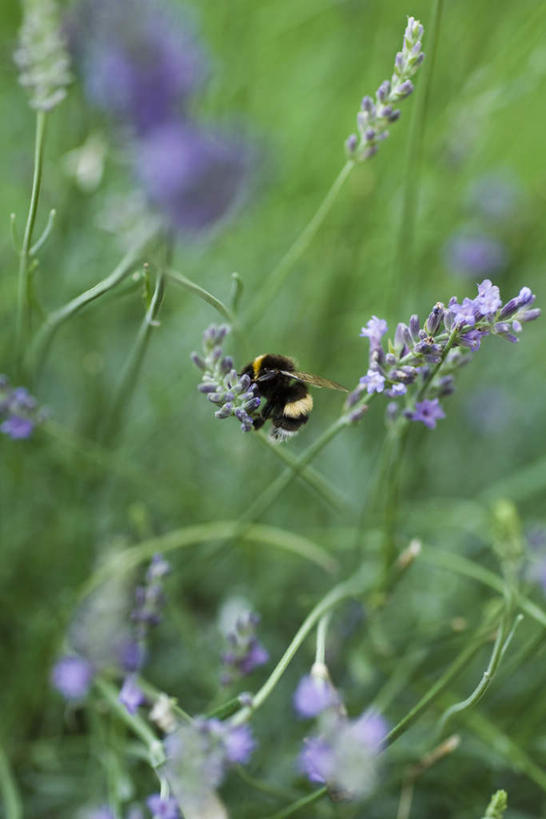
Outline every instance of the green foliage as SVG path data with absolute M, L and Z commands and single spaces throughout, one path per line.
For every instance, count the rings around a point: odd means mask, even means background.
M 544 720 L 544 613 L 542 588 L 535 581 L 539 555 L 528 544 L 544 534 L 544 408 L 546 401 L 543 324 L 529 324 L 518 345 L 485 343 L 444 405 L 447 417 L 433 431 L 413 424 L 407 440 L 382 456 L 385 404 L 375 399 L 358 425 L 340 424 L 341 395 L 317 390 L 311 421 L 281 453 L 265 445 L 257 433 L 242 434 L 232 419 L 218 423 L 196 388 L 200 377 L 188 358 L 210 322 L 230 320 L 236 367 L 267 350 L 294 356 L 302 367 L 353 387 L 367 368 L 367 345 L 358 332 L 373 314 L 387 318 L 390 329 L 417 311 L 423 321 L 433 303 L 473 292 L 475 277 L 462 278 L 447 262 L 446 246 L 456 231 L 484 234 L 503 243 L 508 263 L 495 279 L 506 297 L 528 284 L 544 304 L 545 212 L 543 158 L 546 76 L 542 49 L 546 9 L 532 0 L 417 4 L 277 0 L 273 3 L 203 1 L 195 12 L 215 65 L 208 87 L 193 104 L 204 118 L 243 118 L 260 147 L 254 189 L 238 218 L 204 242 L 176 241 L 168 261 L 154 226 L 140 224 L 125 134 L 89 104 L 77 75 L 62 106 L 48 114 L 42 182 L 33 238 L 17 259 L 9 238 L 11 212 L 20 250 L 32 185 L 35 119 L 18 84 L 15 64 L 0 74 L 4 114 L 0 145 L 2 236 L 0 294 L 0 371 L 30 388 L 51 416 L 29 441 L 0 440 L 1 641 L 0 790 L 8 819 L 76 816 L 81 808 L 108 803 L 124 808 L 158 789 L 148 758 L 156 727 L 119 717 L 117 679 L 102 679 L 85 710 L 68 707 L 50 687 L 49 676 L 82 598 L 112 575 L 134 583 L 145 562 L 158 550 L 170 553 L 166 619 L 153 635 L 146 673 L 151 698 L 165 690 L 190 714 L 212 713 L 241 691 L 219 692 L 218 610 L 231 595 L 243 595 L 261 615 L 260 635 L 272 659 L 242 685 L 260 696 L 252 727 L 259 744 L 248 772 L 230 774 L 221 795 L 237 817 L 300 816 L 381 819 L 399 814 L 473 819 L 499 780 L 507 785 L 515 818 L 533 819 L 546 813 L 545 746 L 536 729 Z M 361 808 L 317 796 L 295 771 L 296 755 L 308 727 L 291 717 L 292 691 L 314 660 L 314 628 L 333 609 L 326 640 L 327 666 L 353 717 L 372 704 L 388 718 L 391 732 L 380 786 Z M 423 72 L 379 154 L 350 172 L 311 241 L 273 288 L 268 279 L 316 211 L 346 160 L 343 146 L 363 94 L 372 93 L 389 70 L 408 12 L 425 25 Z M 518 196 L 508 215 L 495 218 L 476 205 L 475 187 L 489 176 L 514 179 Z M 462 741 L 441 761 L 418 768 L 438 741 L 439 720 L 447 712 Z M 5 56 L 16 49 L 21 9 L 8 2 L 0 35 Z M 384 486 L 393 486 L 391 544 L 399 562 L 384 566 Z M 84 183 L 74 164 L 89 148 L 99 171 L 93 185 Z M 18 267 L 33 315 L 32 327 L 17 318 Z M 496 791 L 485 817 L 502 817 L 506 792 Z M 14 344 L 17 325 L 25 355 L 18 364 Z M 457 708 L 476 690 L 475 708 Z

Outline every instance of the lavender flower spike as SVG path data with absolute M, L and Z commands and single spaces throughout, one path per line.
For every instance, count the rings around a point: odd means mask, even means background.
M 345 143 L 347 156 L 357 162 L 362 162 L 375 154 L 379 147 L 379 143 L 389 135 L 388 125 L 399 119 L 400 111 L 393 106 L 411 94 L 413 90 L 411 79 L 423 61 L 424 55 L 421 49 L 421 40 L 424 32 L 423 25 L 410 16 L 404 35 L 402 50 L 396 54 L 392 78 L 382 82 L 377 90 L 375 103 L 370 96 L 364 97 L 360 111 L 357 116 L 358 137 L 352 134 Z
M 253 415 L 260 405 L 260 400 L 249 376 L 245 375 L 239 376 L 233 366 L 232 358 L 223 355 L 222 346 L 223 340 L 230 331 L 230 327 L 226 325 L 212 325 L 203 333 L 203 347 L 204 357 L 193 352 L 191 356 L 192 360 L 202 372 L 202 380 L 198 387 L 199 391 L 207 395 L 209 401 L 218 406 L 214 416 L 220 420 L 234 415 L 240 422 L 242 431 L 247 432 L 253 428 Z
M 71 81 L 68 56 L 62 35 L 58 9 L 54 0 L 29 1 L 23 5 L 24 15 L 19 37 L 19 46 L 14 56 L 16 62 L 20 70 L 20 83 L 29 90 L 31 107 L 43 111 L 50 111 L 66 97 L 66 87 Z

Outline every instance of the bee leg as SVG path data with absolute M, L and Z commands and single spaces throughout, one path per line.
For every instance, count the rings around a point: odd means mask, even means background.
M 255 430 L 259 429 L 263 426 L 270 416 L 273 410 L 273 406 L 268 402 L 264 407 L 262 411 L 261 415 L 253 419 L 253 426 Z

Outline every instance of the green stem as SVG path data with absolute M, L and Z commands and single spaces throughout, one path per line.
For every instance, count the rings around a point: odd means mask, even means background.
M 326 665 L 326 641 L 328 628 L 331 617 L 331 612 L 328 612 L 322 616 L 318 624 L 317 629 L 315 664 Z
M 173 270 L 168 270 L 167 275 L 171 280 L 181 286 L 188 291 L 196 295 L 213 307 L 231 324 L 235 326 L 237 322 L 236 316 L 222 301 L 206 290 L 177 271 Z
M 107 702 L 110 707 L 119 718 L 144 742 L 148 749 L 150 763 L 153 768 L 157 768 L 165 762 L 165 753 L 161 742 L 143 719 L 136 714 L 129 714 L 126 708 L 119 700 L 119 693 L 115 686 L 101 677 L 97 677 L 94 682 L 95 686 Z
M 327 787 L 323 787 L 305 796 L 278 812 L 265 818 L 268 819 L 285 819 L 303 808 L 312 804 L 328 794 Z
M 343 416 L 333 423 L 290 467 L 282 472 L 254 501 L 241 516 L 241 522 L 251 521 L 261 516 L 295 477 L 301 474 L 305 468 L 313 459 L 348 423 L 347 419 Z
M 342 187 L 355 165 L 354 160 L 348 160 L 339 173 L 315 214 L 293 243 L 261 286 L 254 301 L 250 306 L 246 320 L 247 325 L 257 321 L 281 287 L 296 262 L 306 250 L 331 209 Z
M 432 20 L 426 44 L 427 57 L 425 63 L 424 77 L 420 83 L 412 113 L 409 133 L 401 216 L 392 268 L 390 273 L 389 292 L 389 299 L 392 304 L 398 291 L 396 285 L 399 271 L 404 270 L 404 275 L 410 279 L 413 275 L 412 253 L 415 234 L 415 225 L 418 206 L 418 195 L 422 166 L 422 154 L 430 96 L 430 92 L 435 65 L 438 46 L 440 25 L 443 8 L 443 0 L 432 0 Z
M 22 819 L 23 815 L 23 807 L 18 788 L 12 773 L 8 758 L 3 747 L 0 744 L 0 788 L 6 819 Z
M 327 482 L 322 475 L 311 467 L 307 467 L 299 472 L 299 477 L 304 481 L 324 500 L 338 510 L 349 511 L 349 505 L 343 494 Z M 270 440 L 269 436 L 262 431 L 259 431 L 256 437 L 277 457 L 292 468 L 294 468 L 298 459 L 288 449 L 281 447 Z
M 477 651 L 487 638 L 482 636 L 466 646 L 460 654 L 453 662 L 439 679 L 397 725 L 393 727 L 386 738 L 386 746 L 390 745 L 398 739 L 417 719 L 440 695 L 454 678 L 469 664 Z
M 337 561 L 323 549 L 308 539 L 276 527 L 256 524 L 249 524 L 245 529 L 244 533 L 240 533 L 240 522 L 227 520 L 185 527 L 142 542 L 125 550 L 109 560 L 94 573 L 85 584 L 80 594 L 84 598 L 112 576 L 129 572 L 158 552 L 165 553 L 200 543 L 237 537 L 243 540 L 262 543 L 290 552 L 313 563 L 329 573 L 335 572 L 337 568 Z
M 38 111 L 36 121 L 33 179 L 29 209 L 20 254 L 18 282 L 17 312 L 16 321 L 16 338 L 17 360 L 20 366 L 30 328 L 30 307 L 31 303 L 30 292 L 31 287 L 29 262 L 31 258 L 32 237 L 35 224 L 41 184 L 46 123 L 46 111 Z
M 133 347 L 125 364 L 122 375 L 114 396 L 110 417 L 105 430 L 104 437 L 105 442 L 111 442 L 119 432 L 123 416 L 129 405 L 136 386 L 152 331 L 157 325 L 156 319 L 164 296 L 165 282 L 165 276 L 164 272 L 159 272 L 156 279 L 155 288 L 148 309 L 142 322 Z
M 50 314 L 34 340 L 30 351 L 31 367 L 38 376 L 43 368 L 51 344 L 56 333 L 62 324 L 90 303 L 103 295 L 113 288 L 130 274 L 141 259 L 146 246 L 156 234 L 157 229 L 155 228 L 145 233 L 137 245 L 128 251 L 111 274 L 101 281 Z
M 438 728 L 438 734 L 442 733 L 447 723 L 452 716 L 473 706 L 484 696 L 492 681 L 497 669 L 519 623 L 523 619 L 523 615 L 518 615 L 515 620 L 512 629 L 506 637 L 506 619 L 504 619 L 498 630 L 488 666 L 484 672 L 482 678 L 472 693 L 466 699 L 453 705 L 445 711 L 440 721 Z
M 291 661 L 309 633 L 323 616 L 344 599 L 361 594 L 369 581 L 369 575 L 367 571 L 359 570 L 350 578 L 334 587 L 325 596 L 312 610 L 305 619 L 298 630 L 273 671 L 264 684 L 254 696 L 252 700 L 252 705 L 243 707 L 231 720 L 231 724 L 238 725 L 248 720 L 257 709 L 262 705 L 272 692 L 283 675 Z

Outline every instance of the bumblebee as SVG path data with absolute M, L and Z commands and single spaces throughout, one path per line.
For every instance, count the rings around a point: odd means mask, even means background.
M 239 376 L 248 375 L 257 389 L 258 396 L 266 400 L 260 415 L 253 419 L 254 428 L 259 430 L 270 418 L 272 422 L 270 437 L 279 443 L 296 434 L 308 420 L 313 407 L 313 399 L 307 387 L 309 385 L 348 392 L 346 388 L 330 380 L 298 370 L 293 360 L 285 356 L 274 354 L 264 354 L 257 357 L 242 370 Z

